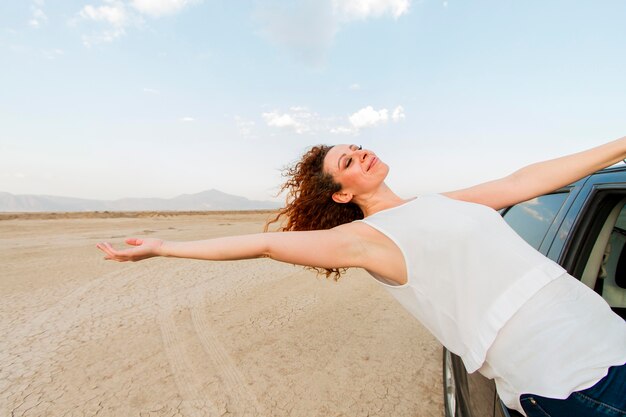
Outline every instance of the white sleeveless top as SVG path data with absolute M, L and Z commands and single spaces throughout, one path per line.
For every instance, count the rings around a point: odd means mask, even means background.
M 497 211 L 483 205 L 459 201 L 436 194 L 421 196 L 402 205 L 378 212 L 361 220 L 390 238 L 402 252 L 406 263 L 407 283 L 400 286 L 386 285 L 391 294 L 411 313 L 450 351 L 461 357 L 469 373 L 480 368 L 498 332 L 506 322 L 533 294 L 552 280 L 566 272 L 562 267 L 540 254 L 510 228 Z
M 468 372 L 478 371 L 495 380 L 499 395 L 507 406 L 523 413 L 519 400 L 520 394 L 529 393 L 555 398 L 566 398 L 571 392 L 592 386 L 606 374 L 610 366 L 623 364 L 626 359 L 626 323 L 612 312 L 604 300 L 566 272 L 562 267 L 542 255 L 524 241 L 495 210 L 482 205 L 454 200 L 437 194 L 423 196 L 399 206 L 378 212 L 361 220 L 390 238 L 402 252 L 406 263 L 407 283 L 403 285 L 390 285 L 384 277 L 372 275 L 448 349 L 462 358 Z
M 489 350 L 485 362 L 478 372 L 494 380 L 501 400 L 509 407 L 524 413 L 519 400 L 521 393 L 534 394 L 557 399 L 566 399 L 572 392 L 583 390 L 592 386 L 606 375 L 609 367 L 624 364 L 626 360 L 626 322 L 611 310 L 603 298 L 572 276 L 566 274 L 555 279 L 539 291 L 503 326 Z

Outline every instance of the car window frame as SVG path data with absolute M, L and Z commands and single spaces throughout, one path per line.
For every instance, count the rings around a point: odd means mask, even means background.
M 593 175 L 586 181 L 578 192 L 564 219 L 560 222 L 557 232 L 567 238 L 563 240 L 553 239 L 547 252 L 549 258 L 555 260 L 571 274 L 576 277 L 579 259 L 583 250 L 595 219 L 594 215 L 599 209 L 598 205 L 602 204 L 601 195 L 626 194 L 626 171 L 621 170 L 616 172 L 606 172 Z

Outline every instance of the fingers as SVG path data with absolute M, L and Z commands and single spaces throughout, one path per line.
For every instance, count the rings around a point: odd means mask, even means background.
M 128 257 L 124 255 L 122 251 L 119 251 L 113 248 L 111 244 L 107 242 L 99 242 L 95 246 L 106 254 L 105 259 L 109 260 L 124 261 L 128 260 Z M 143 244 L 143 240 L 138 238 L 129 238 L 124 241 L 128 244 L 134 246 L 139 246 Z
M 119 252 L 114 249 L 108 242 L 101 242 L 95 246 L 106 254 L 105 259 L 109 260 L 113 260 L 122 261 L 126 259 L 121 258 Z
M 105 259 L 110 260 L 112 256 L 112 254 L 107 247 L 105 242 L 100 242 L 102 243 L 97 243 L 96 246 L 98 249 L 105 253 Z
M 132 261 L 133 262 L 155 256 L 154 254 L 150 252 L 151 239 L 146 240 L 137 238 L 129 238 L 124 241 L 129 245 L 134 246 L 134 247 L 121 250 L 116 250 L 109 242 L 101 242 L 96 244 L 97 248 L 105 253 L 105 260 L 114 260 L 120 262 Z

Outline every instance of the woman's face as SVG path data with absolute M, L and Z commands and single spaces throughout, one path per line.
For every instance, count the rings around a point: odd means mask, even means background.
M 387 165 L 383 162 L 371 151 L 363 149 L 359 146 L 355 145 L 336 145 L 329 150 L 324 160 L 324 171 L 332 175 L 335 181 L 341 184 L 343 193 L 350 194 L 349 199 L 356 195 L 362 195 L 370 193 L 377 189 L 387 176 L 389 169 Z

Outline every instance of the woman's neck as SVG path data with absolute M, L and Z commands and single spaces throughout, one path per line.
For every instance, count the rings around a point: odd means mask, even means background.
M 380 211 L 400 205 L 408 201 L 396 195 L 385 183 L 382 186 L 370 195 L 355 196 L 353 200 L 361 209 L 365 217 L 372 215 Z

